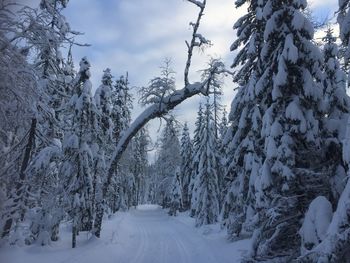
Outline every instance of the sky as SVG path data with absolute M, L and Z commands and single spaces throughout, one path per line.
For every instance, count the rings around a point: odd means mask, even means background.
M 198 8 L 192 4 L 184 0 L 70 0 L 64 14 L 72 29 L 85 33 L 76 39 L 81 43 L 90 43 L 91 47 L 75 47 L 73 53 L 76 67 L 83 56 L 87 57 L 91 64 L 92 82 L 95 90 L 99 85 L 103 69 L 110 67 L 114 76 L 118 77 L 128 71 L 130 84 L 136 94 L 139 87 L 147 85 L 151 79 L 159 74 L 159 67 L 165 58 L 171 58 L 176 75 L 178 89 L 183 88 L 183 72 L 187 55 L 185 40 L 190 40 L 191 30 L 189 23 L 197 18 Z M 190 83 L 199 80 L 200 75 L 198 71 L 206 67 L 209 56 L 220 57 L 229 68 L 235 55 L 228 50 L 235 39 L 235 33 L 232 27 L 235 21 L 245 13 L 245 8 L 235 9 L 233 0 L 207 0 L 207 5 L 199 31 L 203 36 L 212 41 L 213 46 L 202 52 L 195 52 L 190 75 Z M 191 131 L 193 129 L 200 96 L 195 96 L 177 107 L 173 112 L 180 122 L 188 121 Z M 326 17 L 334 17 L 338 0 L 308 0 L 309 4 L 316 17 L 321 20 Z M 228 77 L 223 88 L 224 93 L 222 103 L 229 111 L 231 102 L 234 96 L 236 86 Z M 160 121 L 152 121 L 149 127 L 152 139 L 156 139 Z M 136 117 L 143 109 L 136 105 L 132 115 Z M 34 0 L 21 0 L 27 2 L 34 3 Z

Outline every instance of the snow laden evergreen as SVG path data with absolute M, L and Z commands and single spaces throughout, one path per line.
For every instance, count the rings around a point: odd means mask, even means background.
M 326 233 L 315 241 L 311 242 L 312 246 L 304 252 L 301 258 L 301 262 L 346 262 L 350 256 L 349 207 L 350 194 L 349 173 L 349 147 L 350 129 L 348 116 L 349 106 L 349 99 L 345 92 L 346 88 L 346 83 L 343 72 L 340 69 L 337 57 L 338 53 L 334 38 L 330 29 L 324 39 L 326 43 L 324 49 L 325 61 L 325 95 L 329 102 L 325 122 L 326 138 L 326 143 L 328 142 L 328 152 L 327 157 L 338 157 L 333 159 L 333 172 L 331 169 L 331 190 L 329 195 L 331 199 L 333 207 L 337 207 L 335 211 L 328 219 Z M 345 48 L 345 61 L 347 66 L 349 57 L 349 6 L 350 2 L 346 0 L 339 0 L 339 7 L 338 20 L 340 28 L 340 36 Z M 311 229 L 323 222 L 319 217 L 310 227 Z M 309 239 L 314 239 L 312 233 L 308 234 Z M 348 119 L 346 128 L 344 125 L 346 117 Z M 344 169 L 346 169 L 347 176 L 345 177 Z M 347 130 L 344 137 L 344 129 Z M 327 210 L 323 208 L 323 214 Z M 330 142 L 329 137 L 334 139 Z M 340 155 L 342 149 L 342 160 Z M 333 133 L 333 138 L 329 135 Z M 311 204 L 309 210 L 312 210 Z
M 348 0 L 338 0 L 339 6 L 339 8 L 337 20 L 339 24 L 340 32 L 340 37 L 345 48 L 345 52 L 344 56 L 345 60 L 345 64 L 348 65 L 350 57 L 350 1 Z
M 131 119 L 131 112 L 133 100 L 129 88 L 128 75 L 124 76 L 120 76 L 111 87 L 111 104 L 112 104 L 110 116 L 112 137 L 112 142 L 109 146 L 109 150 L 107 154 L 109 162 L 115 146 L 118 142 L 122 134 L 129 126 Z M 113 168 L 113 176 L 108 188 L 105 198 L 110 211 L 113 213 L 120 209 L 124 210 L 131 206 L 131 202 L 127 196 L 131 197 L 132 193 L 127 194 L 127 191 L 132 188 L 131 185 L 134 185 L 132 175 L 129 170 L 130 170 L 126 163 L 132 158 L 131 147 L 129 147 L 122 161 Z
M 180 144 L 181 142 L 180 149 L 181 160 L 180 171 L 181 185 L 182 205 L 182 209 L 187 211 L 190 207 L 190 183 L 192 168 L 192 153 L 193 147 L 188 128 L 187 124 L 186 122 L 183 128 Z
M 190 205 L 190 214 L 193 218 L 194 217 L 196 213 L 198 197 L 197 192 L 198 194 L 198 188 L 197 181 L 196 177 L 198 173 L 199 160 L 197 156 L 198 151 L 199 153 L 200 140 L 201 140 L 200 136 L 200 132 L 202 128 L 204 118 L 203 115 L 203 111 L 202 104 L 200 104 L 199 107 L 195 124 L 195 127 L 193 141 L 193 148 L 191 162 L 191 175 L 189 189 L 189 196 L 191 204 Z
M 102 224 L 104 205 L 110 205 L 109 200 L 105 203 L 103 198 L 102 188 L 105 182 L 107 170 L 106 164 L 109 160 L 114 141 L 113 138 L 113 124 L 111 120 L 112 103 L 111 98 L 113 79 L 110 68 L 107 68 L 103 73 L 101 84 L 97 89 L 94 95 L 94 102 L 96 106 L 97 116 L 97 130 L 95 130 L 95 136 L 94 141 L 91 147 L 94 161 L 93 162 L 93 206 L 95 210 L 95 214 L 93 232 L 96 237 L 100 237 L 100 230 L 99 225 Z
M 223 108 L 221 119 L 219 125 L 217 142 L 217 146 L 219 157 L 219 174 L 222 176 L 219 176 L 218 181 L 219 179 L 220 200 L 220 208 L 222 208 L 222 204 L 224 203 L 225 195 L 226 182 L 224 177 L 226 170 L 225 166 L 226 158 L 226 144 L 224 144 L 224 138 L 226 133 L 228 129 L 227 113 L 225 108 Z
M 330 28 L 323 40 L 325 43 L 323 50 L 324 58 L 324 78 L 323 82 L 324 92 L 324 104 L 325 108 L 323 109 L 325 116 L 322 123 L 323 131 L 323 148 L 325 149 L 326 159 L 327 163 L 323 163 L 329 167 L 329 174 L 332 192 L 329 198 L 334 205 L 335 205 L 344 187 L 344 182 L 346 175 L 346 168 L 342 158 L 342 142 L 345 136 L 346 122 L 348 115 L 350 103 L 348 95 L 346 93 L 346 77 L 344 73 L 341 69 L 338 57 L 338 48 L 336 43 L 336 39 L 333 35 Z
M 290 261 L 298 255 L 300 244 L 300 238 L 298 232 L 303 214 L 314 197 L 322 193 L 325 178 L 320 175 L 322 168 L 322 158 L 320 128 L 321 110 L 319 105 L 322 98 L 321 72 L 322 56 L 319 50 L 312 42 L 314 31 L 312 25 L 302 12 L 306 7 L 306 2 L 297 0 L 290 1 L 268 0 L 263 8 L 263 15 L 266 20 L 264 35 L 265 42 L 261 51 L 261 59 L 264 63 L 263 73 L 257 82 L 256 89 L 263 97 L 263 104 L 267 107 L 262 118 L 262 125 L 261 136 L 263 140 L 265 158 L 258 176 L 254 184 L 256 191 L 256 207 L 259 211 L 259 227 L 254 231 L 251 257 L 256 260 L 285 261 Z
M 312 204 L 322 197 L 317 197 L 311 204 L 304 220 L 304 224 L 309 224 L 308 228 L 301 228 L 301 234 L 303 238 L 302 257 L 300 257 L 300 262 L 323 262 L 327 263 L 334 262 L 347 262 L 350 255 L 350 221 L 349 217 L 350 197 L 350 183 L 349 176 L 343 180 L 344 188 L 337 203 L 335 212 L 333 213 L 326 200 L 317 206 L 312 207 Z M 346 164 L 349 165 L 350 157 L 349 151 L 350 141 L 350 124 L 348 119 L 343 150 L 343 159 Z M 308 214 L 318 212 L 318 217 L 311 222 Z M 313 228 L 317 230 L 316 232 L 312 232 Z M 314 212 L 311 211 L 317 208 L 318 210 Z M 322 235 L 317 235 L 320 231 Z M 305 239 L 310 242 L 305 243 Z
M 94 192 L 93 171 L 94 157 L 91 147 L 96 137 L 95 132 L 97 121 L 97 117 L 95 105 L 92 100 L 90 76 L 89 68 L 90 64 L 86 58 L 83 58 L 80 63 L 80 69 L 77 78 L 77 84 L 75 87 L 74 94 L 70 101 L 70 105 L 72 114 L 67 116 L 66 122 L 71 124 L 71 130 L 66 132 L 63 144 L 64 155 L 60 173 L 64 181 L 64 185 L 67 196 L 63 197 L 65 202 L 67 202 L 67 212 L 70 216 L 72 220 L 72 247 L 76 247 L 76 237 L 80 231 L 92 231 L 94 215 L 94 203 L 93 196 Z
M 129 125 L 131 121 L 131 111 L 133 107 L 133 98 L 130 92 L 128 74 L 126 76 L 122 75 L 119 79 L 117 79 L 114 86 L 112 90 L 112 99 L 111 97 L 113 107 L 112 109 L 111 116 L 113 124 L 114 130 L 114 138 L 116 142 L 119 139 L 122 133 Z
M 302 226 L 299 233 L 301 237 L 301 256 L 306 255 L 322 241 L 324 240 L 333 215 L 332 205 L 325 196 L 319 196 L 311 202 L 307 211 L 304 218 Z
M 222 223 L 227 227 L 229 239 L 235 239 L 244 236 L 251 235 L 255 226 L 257 218 L 257 211 L 255 205 L 255 182 L 262 164 L 264 156 L 261 141 L 262 114 L 266 107 L 262 99 L 265 94 L 260 91 L 257 87 L 259 78 L 262 74 L 262 69 L 263 65 L 260 55 L 264 41 L 263 34 L 265 23 L 262 12 L 266 1 L 236 1 L 236 7 L 239 7 L 246 3 L 249 5 L 247 14 L 242 17 L 235 23 L 234 27 L 237 31 L 238 39 L 231 45 L 231 50 L 235 52 L 243 43 L 243 47 L 238 53 L 233 63 L 232 67 L 239 68 L 234 75 L 234 81 L 239 84 L 238 92 L 231 104 L 231 111 L 229 115 L 229 126 L 223 140 L 222 144 L 225 150 L 225 160 L 224 164 L 225 170 L 224 187 L 223 192 L 225 196 L 221 214 L 222 216 Z
M 221 75 L 216 75 L 211 78 L 210 79 L 208 83 L 208 89 L 210 90 L 211 94 L 210 98 L 212 99 L 213 111 L 213 115 L 215 127 L 216 132 L 215 133 L 217 139 L 219 137 L 220 121 L 220 116 L 223 109 L 222 105 L 221 104 L 222 90 L 223 82 L 223 76 Z M 213 66 L 215 65 L 218 67 L 224 68 L 225 67 L 223 63 L 223 62 L 218 59 L 211 58 L 209 62 L 209 68 L 204 70 L 202 74 L 202 79 L 206 79 L 210 75 L 210 71 Z
M 175 120 L 172 116 L 167 121 L 166 125 L 162 132 L 160 140 L 160 148 L 157 153 L 157 158 L 155 164 L 157 171 L 156 178 L 157 176 L 157 183 L 155 191 L 157 203 L 161 204 L 164 207 L 169 207 L 171 199 L 171 187 L 174 175 L 174 171 L 176 171 L 180 165 L 181 161 L 180 150 L 180 143 L 178 137 L 178 130 L 176 126 Z
M 198 162 L 198 170 L 194 177 L 196 190 L 196 195 L 197 199 L 194 205 L 195 211 L 196 226 L 199 226 L 208 224 L 212 224 L 218 221 L 219 215 L 219 198 L 218 173 L 219 169 L 217 146 L 215 131 L 215 125 L 210 104 L 207 102 L 203 116 L 203 121 L 199 131 L 199 142 L 198 147 L 194 153 L 194 157 Z
M 182 205 L 182 195 L 181 186 L 180 169 L 178 168 L 175 172 L 172 183 L 171 188 L 170 202 L 169 215 L 173 216 L 177 216 L 176 215 Z
M 148 134 L 148 130 L 146 128 L 142 128 L 136 135 L 133 139 L 131 149 L 132 147 L 132 157 L 130 161 L 130 168 L 134 179 L 133 200 L 133 205 L 141 204 L 145 203 L 147 194 L 146 191 L 146 187 L 148 183 L 149 178 L 147 177 L 148 157 L 148 148 L 150 144 L 150 138 Z
M 102 132 L 104 146 L 111 148 L 111 144 L 113 140 L 113 130 L 114 126 L 111 117 L 113 107 L 112 103 L 113 77 L 109 68 L 104 70 L 100 87 L 97 89 L 94 95 L 95 104 L 99 112 L 99 125 Z M 108 153 L 112 150 L 108 149 Z

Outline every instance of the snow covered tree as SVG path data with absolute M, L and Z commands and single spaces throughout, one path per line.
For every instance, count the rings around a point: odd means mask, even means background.
M 198 153 L 199 152 L 201 136 L 200 132 L 202 129 L 202 127 L 204 120 L 202 104 L 200 103 L 195 124 L 194 136 L 193 141 L 193 148 L 191 160 L 191 173 L 189 189 L 189 196 L 191 204 L 190 205 L 190 214 L 193 218 L 195 216 L 197 207 L 196 207 L 198 199 L 197 191 L 198 191 L 197 179 L 196 179 L 198 172 L 199 161 L 197 152 Z
M 162 133 L 160 140 L 160 148 L 157 154 L 156 167 L 157 167 L 158 179 L 157 200 L 164 207 L 169 207 L 171 198 L 171 186 L 173 179 L 174 175 L 174 171 L 179 167 L 181 162 L 180 149 L 180 145 L 178 137 L 178 131 L 174 117 L 170 117 L 167 121 Z
M 61 165 L 62 151 L 61 142 L 56 139 L 49 145 L 40 150 L 33 159 L 27 171 L 31 195 L 37 196 L 35 202 L 34 200 L 35 205 L 29 212 L 28 218 L 31 222 L 30 229 L 30 235 L 26 241 L 28 243 L 35 241 L 42 245 L 46 245 L 50 243 L 50 241 L 57 241 L 59 237 L 59 225 L 65 216 L 61 200 L 64 190 L 60 182 L 59 170 Z
M 299 233 L 301 237 L 301 256 L 306 254 L 324 240 L 333 215 L 332 204 L 328 201 L 326 197 L 322 196 L 317 196 L 310 204 L 305 216 L 302 226 Z
M 128 74 L 125 76 L 121 76 L 115 83 L 114 87 L 112 91 L 112 98 L 111 98 L 113 106 L 111 116 L 112 114 L 112 118 L 114 129 L 114 133 L 115 141 L 117 142 L 125 129 L 129 126 L 131 119 L 131 111 L 133 107 L 133 99 L 130 93 Z
M 112 107 L 112 103 L 111 99 L 112 91 L 113 77 L 109 68 L 107 68 L 103 73 L 101 84 L 95 93 L 94 98 L 98 115 L 97 120 L 97 129 L 95 135 L 94 142 L 91 147 L 94 163 L 92 172 L 93 174 L 93 206 L 96 212 L 96 216 L 94 222 L 94 233 L 96 237 L 100 237 L 100 230 L 97 226 L 101 223 L 103 216 L 103 206 L 106 205 L 103 201 L 102 188 L 106 179 L 106 162 L 109 161 L 110 155 L 112 151 L 114 143 L 113 132 L 113 123 L 111 119 Z
M 136 205 L 144 203 L 146 194 L 145 190 L 146 184 L 146 173 L 148 165 L 148 147 L 150 143 L 150 139 L 146 128 L 142 128 L 136 135 L 133 140 L 132 145 L 132 156 L 131 165 L 130 169 L 135 181 L 135 185 L 134 194 L 135 192 L 134 201 L 134 205 Z
M 219 136 L 222 140 L 223 139 L 226 133 L 228 128 L 227 112 L 225 108 L 225 106 L 222 113 L 221 123 L 220 121 L 219 130 Z
M 341 194 L 337 204 L 336 210 L 330 217 L 328 213 L 333 211 L 327 208 L 318 209 L 323 216 L 314 220 L 313 224 L 308 229 L 308 236 L 315 246 L 312 246 L 309 251 L 304 251 L 303 255 L 300 259 L 301 262 L 323 262 L 328 263 L 335 262 L 347 262 L 350 256 L 350 227 L 349 229 L 350 221 L 350 181 L 347 177 L 344 182 L 345 186 Z M 343 153 L 343 159 L 349 166 L 350 158 L 350 122 L 348 118 L 344 142 Z M 315 233 L 311 231 L 316 228 L 322 230 L 322 238 L 316 240 Z M 325 223 L 324 219 L 325 219 L 328 226 L 324 235 L 324 227 Z M 302 231 L 303 234 L 306 231 Z
M 192 170 L 192 144 L 187 123 L 185 123 L 182 133 L 180 149 L 181 161 L 180 169 L 182 200 L 183 210 L 188 210 L 190 207 L 190 182 Z
M 327 163 L 323 164 L 329 166 L 329 174 L 332 192 L 329 198 L 331 202 L 335 205 L 342 191 L 344 186 L 343 182 L 346 176 L 346 168 L 342 158 L 342 142 L 345 136 L 346 122 L 350 107 L 350 101 L 348 96 L 346 93 L 346 78 L 344 72 L 341 70 L 338 58 L 338 50 L 335 37 L 333 37 L 332 30 L 329 28 L 323 40 L 325 43 L 323 50 L 324 58 L 324 78 L 323 82 L 324 90 L 324 109 L 323 109 L 325 116 L 322 122 L 323 132 L 323 141 Z
M 225 151 L 225 160 L 224 164 L 225 170 L 224 184 L 223 194 L 225 195 L 221 213 L 223 225 L 227 226 L 229 239 L 235 239 L 241 236 L 251 235 L 255 224 L 257 212 L 255 208 L 255 189 L 254 184 L 259 172 L 264 156 L 261 143 L 260 135 L 262 124 L 261 116 L 266 107 L 263 99 L 266 94 L 257 88 L 259 78 L 262 74 L 263 65 L 260 56 L 264 41 L 263 31 L 265 25 L 265 21 L 263 17 L 263 8 L 266 1 L 236 1 L 236 8 L 241 7 L 244 3 L 248 4 L 248 13 L 240 18 L 233 27 L 237 30 L 237 40 L 232 44 L 231 49 L 233 51 L 237 50 L 242 45 L 244 46 L 238 53 L 234 60 L 232 67 L 238 68 L 234 75 L 234 81 L 239 84 L 238 91 L 231 105 L 231 111 L 228 117 L 230 125 L 228 128 L 222 141 L 222 145 Z
M 153 103 L 159 103 L 164 97 L 168 96 L 171 92 L 175 91 L 175 71 L 171 67 L 171 59 L 166 58 L 163 65 L 159 68 L 161 69 L 160 76 L 152 79 L 147 87 L 142 87 L 139 92 L 141 96 L 139 101 L 140 101 L 142 105 L 145 105 Z
M 350 1 L 348 0 L 338 0 L 339 4 L 338 16 L 337 19 L 339 24 L 340 32 L 340 37 L 345 48 L 345 52 L 344 56 L 345 60 L 345 64 L 347 67 L 349 62 L 350 56 L 350 5 Z
M 179 167 L 175 172 L 175 173 L 171 187 L 171 198 L 169 211 L 169 215 L 174 216 L 176 216 L 177 212 L 180 208 L 182 204 L 181 181 L 180 176 L 180 172 Z
M 105 197 L 107 205 L 112 213 L 114 213 L 120 209 L 126 209 L 132 205 L 131 199 L 134 197 L 133 191 L 135 184 L 133 176 L 130 170 L 130 166 L 134 164 L 130 161 L 133 157 L 132 148 L 130 145 L 119 163 L 112 167 L 113 171 L 113 177 L 108 186 L 108 190 Z M 118 142 L 123 133 L 129 126 L 131 119 L 131 114 L 133 99 L 130 93 L 128 74 L 120 76 L 116 81 L 111 91 L 111 102 L 112 106 L 110 116 L 112 131 L 112 142 L 109 146 L 109 150 L 106 152 L 106 156 L 109 161 L 112 156 L 113 150 Z
M 262 127 L 261 134 L 264 144 L 264 152 L 265 156 L 259 176 L 255 179 L 256 199 L 256 207 L 259 211 L 259 228 L 254 232 L 251 255 L 255 260 L 284 261 L 290 261 L 297 256 L 300 245 L 300 238 L 297 233 L 300 228 L 300 221 L 308 205 L 317 195 L 322 194 L 319 187 L 324 185 L 324 179 L 319 171 L 322 171 L 322 158 L 320 128 L 321 111 L 319 107 L 322 96 L 322 87 L 320 83 L 322 76 L 321 68 L 322 62 L 322 56 L 319 50 L 312 42 L 314 31 L 311 22 L 303 15 L 302 10 L 307 7 L 306 1 L 292 0 L 293 1 L 268 0 L 262 9 L 266 24 L 264 35 L 265 42 L 261 51 L 261 59 L 264 63 L 263 73 L 257 82 L 256 91 L 263 96 L 261 104 L 267 106 L 262 119 Z
M 219 135 L 220 123 L 220 114 L 222 110 L 221 99 L 222 93 L 223 77 L 222 75 L 218 75 L 212 78 L 211 78 L 209 82 L 208 83 L 208 87 L 210 91 L 212 100 L 214 115 L 213 113 L 214 123 L 216 128 L 216 132 L 215 132 L 217 139 Z M 202 79 L 204 79 L 208 77 L 210 73 L 210 68 L 212 68 L 215 64 L 220 67 L 224 68 L 224 65 L 222 61 L 218 59 L 211 58 L 209 62 L 209 68 L 204 70 L 202 74 Z
M 198 159 L 198 170 L 195 176 L 195 184 L 197 188 L 197 197 L 196 204 L 193 206 L 197 209 L 195 211 L 196 225 L 199 226 L 206 224 L 211 224 L 218 221 L 219 211 L 219 199 L 218 176 L 218 157 L 214 121 L 210 104 L 207 102 L 203 116 L 203 120 L 199 134 L 200 141 L 195 153 L 195 158 Z
M 91 147 L 96 137 L 95 132 L 97 128 L 97 115 L 95 105 L 92 100 L 90 76 L 89 68 L 90 64 L 84 56 L 80 63 L 80 70 L 76 78 L 75 92 L 70 101 L 71 114 L 67 116 L 66 122 L 71 124 L 70 130 L 65 133 L 65 137 L 63 143 L 63 149 L 64 153 L 63 162 L 60 171 L 62 178 L 64 178 L 64 186 L 68 195 L 66 198 L 68 203 L 68 212 L 73 221 L 72 234 L 72 247 L 76 247 L 76 236 L 79 231 L 91 231 L 93 226 L 94 210 L 93 203 L 94 205 L 93 195 L 94 191 L 93 186 L 93 173 L 94 157 Z
M 99 123 L 101 130 L 103 134 L 103 143 L 107 146 L 111 147 L 110 144 L 112 143 L 113 133 L 113 124 L 111 119 L 112 109 L 112 101 L 111 99 L 113 87 L 112 85 L 113 77 L 109 68 L 107 68 L 104 72 L 102 79 L 102 83 L 95 93 L 94 98 L 96 106 L 99 111 L 100 115 Z

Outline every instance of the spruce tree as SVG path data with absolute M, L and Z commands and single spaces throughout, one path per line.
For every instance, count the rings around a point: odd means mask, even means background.
M 94 162 L 91 147 L 96 136 L 95 131 L 97 123 L 96 109 L 92 100 L 90 76 L 89 68 L 90 64 L 86 58 L 83 58 L 80 63 L 80 70 L 77 76 L 75 92 L 70 101 L 70 105 L 72 114 L 67 116 L 66 122 L 71 124 L 70 130 L 66 132 L 63 144 L 64 155 L 60 173 L 64 180 L 64 186 L 67 194 L 68 208 L 68 212 L 73 220 L 72 235 L 72 247 L 76 247 L 76 236 L 79 231 L 91 231 L 93 226 L 94 208 L 93 191 L 93 168 Z
M 157 198 L 158 202 L 164 207 L 169 207 L 171 199 L 171 185 L 173 180 L 174 172 L 179 167 L 181 162 L 180 149 L 180 143 L 178 137 L 178 131 L 174 117 L 170 117 L 167 121 L 166 125 L 163 130 L 160 140 L 160 148 L 157 154 L 157 158 L 156 162 L 158 181 Z
M 109 68 L 104 71 L 100 87 L 95 91 L 94 99 L 98 115 L 98 121 L 95 139 L 95 141 L 92 146 L 92 151 L 94 159 L 93 174 L 93 204 L 96 214 L 94 225 L 94 231 L 95 236 L 100 237 L 100 229 L 98 226 L 102 223 L 103 213 L 103 206 L 106 205 L 103 201 L 102 190 L 103 185 L 106 179 L 106 161 L 108 161 L 113 149 L 113 124 L 111 119 L 112 103 L 111 98 L 113 77 Z
M 344 139 L 346 126 L 345 125 L 348 115 L 350 107 L 350 101 L 348 96 L 346 93 L 346 78 L 344 73 L 341 69 L 338 57 L 338 47 L 336 43 L 336 39 L 333 35 L 332 30 L 328 28 L 326 35 L 323 39 L 325 43 L 323 50 L 324 60 L 324 77 L 323 81 L 324 93 L 324 117 L 322 121 L 323 141 L 323 147 L 325 151 L 326 164 L 329 165 L 329 174 L 332 193 L 329 197 L 332 203 L 335 205 L 344 187 L 343 181 L 346 176 L 346 168 L 342 158 L 342 142 Z
M 181 148 L 180 154 L 181 156 L 181 164 L 180 169 L 181 183 L 182 201 L 183 205 L 182 209 L 187 211 L 190 207 L 190 192 L 189 194 L 190 188 L 190 183 L 192 168 L 191 166 L 192 162 L 191 163 L 192 155 L 192 144 L 187 123 L 185 123 L 182 133 L 181 142 L 180 148 Z
M 198 171 L 195 177 L 195 184 L 197 187 L 197 201 L 195 205 L 196 211 L 195 217 L 196 219 L 196 226 L 199 226 L 208 224 L 212 224 L 218 221 L 219 213 L 219 199 L 218 176 L 218 158 L 214 119 L 212 113 L 212 109 L 208 101 L 203 115 L 203 122 L 199 134 L 200 139 L 197 151 L 195 154 L 198 159 Z
M 345 65 L 348 66 L 350 57 L 350 1 L 348 0 L 338 0 L 339 4 L 338 16 L 337 19 L 339 24 L 340 32 L 340 37 L 342 41 L 342 43 L 345 49 L 344 56 L 345 61 Z
M 176 216 L 177 212 L 180 208 L 182 204 L 181 182 L 180 173 L 180 169 L 177 169 L 175 172 L 171 187 L 171 195 L 170 199 L 171 199 L 170 203 L 169 214 L 171 216 Z
M 134 201 L 136 205 L 141 204 L 145 202 L 146 195 L 145 191 L 146 183 L 146 173 L 148 165 L 148 147 L 150 140 L 147 129 L 143 128 L 136 134 L 132 142 L 132 156 L 130 168 L 135 181 L 134 197 Z
M 314 31 L 312 25 L 302 12 L 306 7 L 306 2 L 297 0 L 288 1 L 268 0 L 263 9 L 263 13 L 266 23 L 264 34 L 265 42 L 261 51 L 261 59 L 264 63 L 264 71 L 257 83 L 256 90 L 263 92 L 262 103 L 267 106 L 262 121 L 261 136 L 264 142 L 264 152 L 265 158 L 260 172 L 255 182 L 256 194 L 256 206 L 259 211 L 259 228 L 254 232 L 251 257 L 257 260 L 284 261 L 289 261 L 297 256 L 300 245 L 300 239 L 298 232 L 303 214 L 312 200 L 319 192 L 318 186 L 323 182 L 317 171 L 322 170 L 322 158 L 320 130 L 321 111 L 319 107 L 322 96 L 322 87 L 319 82 L 322 77 L 321 67 L 322 63 L 322 56 L 318 48 L 312 42 Z
M 263 100 L 264 93 L 258 88 L 259 84 L 258 79 L 262 75 L 263 63 L 260 56 L 264 40 L 263 32 L 265 24 L 262 12 L 262 9 L 266 1 L 236 1 L 236 8 L 248 3 L 248 13 L 242 17 L 235 23 L 234 27 L 237 31 L 238 39 L 231 45 L 231 50 L 235 51 L 242 45 L 244 46 L 238 53 L 233 63 L 232 67 L 239 68 L 234 75 L 234 81 L 239 84 L 238 92 L 231 104 L 231 111 L 229 115 L 229 121 L 230 125 L 222 141 L 222 144 L 225 150 L 225 160 L 224 165 L 226 170 L 223 183 L 224 187 L 223 192 L 225 196 L 221 213 L 223 225 L 227 227 L 229 239 L 234 239 L 251 235 L 256 224 L 257 212 L 255 205 L 255 181 L 258 175 L 264 156 L 262 149 L 260 132 L 262 125 L 261 116 L 266 107 Z
M 198 168 L 199 162 L 198 155 L 200 143 L 200 131 L 201 131 L 204 119 L 203 114 L 202 104 L 200 104 L 199 107 L 195 124 L 194 136 L 193 141 L 193 148 L 191 162 L 191 175 L 189 189 L 189 196 L 191 204 L 190 205 L 190 214 L 193 218 L 195 216 L 197 207 L 196 208 L 198 197 L 197 193 L 198 187 L 196 177 L 198 173 Z

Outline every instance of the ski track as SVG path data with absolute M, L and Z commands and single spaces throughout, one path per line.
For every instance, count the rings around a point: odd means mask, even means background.
M 189 263 L 193 262 L 210 263 L 225 263 L 234 261 L 221 260 L 221 255 L 215 251 L 215 246 L 207 240 L 191 226 L 186 225 L 175 218 L 168 216 L 165 211 L 159 208 L 152 210 L 136 210 L 130 211 L 128 217 L 120 227 L 125 228 L 132 226 L 136 230 L 135 237 L 139 239 L 136 249 L 129 249 L 135 251 L 131 260 L 126 262 L 139 263 Z
M 237 243 L 237 244 L 225 242 L 224 237 L 206 236 L 202 234 L 200 229 L 196 229 L 186 217 L 178 218 L 168 216 L 166 211 L 157 206 L 142 206 L 138 209 L 132 209 L 127 212 L 118 212 L 115 216 L 110 219 L 106 220 L 102 232 L 101 239 L 84 240 L 82 235 L 78 241 L 77 248 L 73 249 L 69 248 L 70 243 L 70 234 L 67 230 L 61 242 L 54 247 L 48 248 L 42 247 L 38 248 L 32 247 L 5 255 L 5 261 L 1 261 L 1 256 L 5 254 L 0 254 L 0 262 L 13 263 L 18 263 L 20 258 L 26 258 L 26 263 L 42 263 L 46 262 L 55 263 L 168 263 L 234 263 L 240 261 L 241 253 L 248 247 L 248 242 Z

